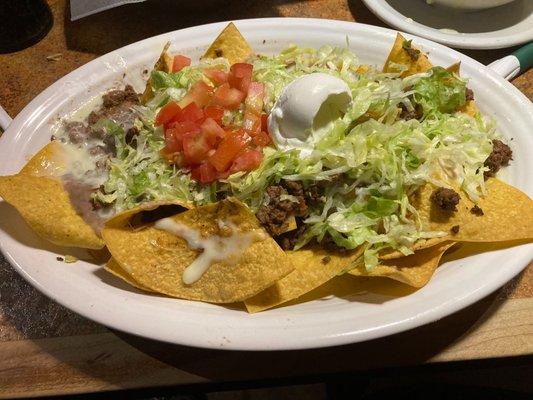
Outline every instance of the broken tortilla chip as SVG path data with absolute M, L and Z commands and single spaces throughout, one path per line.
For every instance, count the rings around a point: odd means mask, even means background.
M 414 46 L 399 33 L 398 33 L 392 48 L 386 61 L 383 68 L 383 72 L 400 72 L 398 65 L 404 66 L 407 68 L 399 75 L 403 77 L 409 76 L 418 73 L 424 72 L 433 67 L 426 54 Z
M 94 249 L 101 249 L 105 245 L 91 227 L 78 215 L 60 181 L 52 178 L 20 174 L 12 176 L 0 176 L 0 195 L 5 201 L 14 206 L 34 231 L 43 238 L 58 245 Z
M 348 273 L 354 276 L 377 277 L 386 277 L 406 284 L 413 287 L 419 288 L 427 284 L 439 264 L 441 257 L 449 248 L 455 244 L 454 242 L 445 242 L 426 249 L 420 250 L 411 255 L 389 260 L 383 261 L 371 270 L 367 271 L 363 263 L 359 263 L 355 268 Z
M 170 42 L 167 42 L 164 47 L 159 58 L 156 62 L 153 68 L 153 71 L 160 71 L 168 73 L 172 72 L 172 65 L 173 61 L 172 56 L 167 52 L 170 46 Z M 147 81 L 145 89 L 141 97 L 141 103 L 146 104 L 153 96 L 153 92 L 151 84 L 151 76 Z
M 129 211 L 113 218 L 107 222 L 103 232 L 104 239 L 113 257 L 127 274 L 140 284 L 156 292 L 179 298 L 217 303 L 230 303 L 243 300 L 261 291 L 289 273 L 292 269 L 285 254 L 272 238 L 268 236 L 255 217 L 245 205 L 234 199 L 229 199 L 192 209 L 170 217 L 173 221 L 197 231 L 203 238 L 224 235 L 228 236 L 228 226 L 234 226 L 232 235 L 256 235 L 257 240 L 239 249 L 239 253 L 227 260 L 214 262 L 196 283 L 188 284 L 183 283 L 183 272 L 198 258 L 199 252 L 191 249 L 183 238 L 156 228 L 150 223 L 132 227 L 131 221 L 136 211 Z
M 423 230 L 445 232 L 445 236 L 415 243 L 413 250 L 426 248 L 446 240 L 451 240 L 459 242 L 496 242 L 533 239 L 533 201 L 523 192 L 495 178 L 490 178 L 486 182 L 487 196 L 480 198 L 477 206 L 482 212 L 475 213 L 473 209 L 476 204 L 469 199 L 464 193 L 460 192 L 461 199 L 455 212 L 444 211 L 437 207 L 431 200 L 431 194 L 435 188 L 430 185 L 423 186 L 412 199 L 412 205 L 418 210 Z M 391 259 L 405 256 L 397 250 L 379 255 L 381 259 Z
M 343 273 L 350 268 L 355 260 L 360 257 L 363 251 L 363 246 L 347 254 L 335 254 L 320 248 L 311 247 L 287 252 L 287 257 L 290 263 L 294 266 L 295 270 L 284 278 L 280 280 L 270 287 L 253 297 L 244 301 L 248 312 L 252 313 L 265 310 L 298 298 L 303 295 L 324 284 L 334 277 Z
M 233 23 L 229 23 L 214 41 L 202 57 L 203 58 L 214 58 L 223 57 L 229 60 L 230 65 L 241 62 L 245 62 L 252 53 L 252 50 L 246 40 Z
M 66 163 L 65 156 L 61 147 L 61 144 L 57 141 L 51 141 L 32 157 L 24 167 L 20 170 L 19 174 L 24 174 L 38 176 L 58 177 L 62 175 L 66 172 Z
M 113 275 L 121 279 L 132 286 L 147 292 L 153 292 L 153 291 L 141 284 L 136 281 L 125 271 L 122 268 L 117 261 L 112 258 L 105 265 L 104 269 L 109 272 Z

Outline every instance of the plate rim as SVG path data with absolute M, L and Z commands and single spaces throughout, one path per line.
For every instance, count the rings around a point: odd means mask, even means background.
M 470 293 L 447 305 L 446 311 L 441 311 L 441 307 L 436 307 L 412 318 L 364 332 L 359 331 L 340 334 L 332 334 L 313 339 L 313 343 L 303 342 L 300 345 L 277 343 L 266 348 L 259 348 L 260 345 L 233 343 L 227 344 L 223 349 L 240 350 L 292 350 L 316 348 L 340 345 L 375 339 L 411 329 L 434 321 L 457 311 L 477 301 L 500 287 L 517 274 L 528 265 L 527 261 L 519 266 L 515 266 L 511 271 L 507 271 L 507 278 L 504 280 L 485 283 L 474 293 Z M 0 250 L 8 261 L 26 281 L 50 298 L 69 309 L 87 318 L 117 330 L 165 342 L 197 347 L 216 349 L 221 349 L 218 345 L 193 338 L 170 338 L 165 335 L 160 335 L 156 332 L 143 333 L 141 329 L 133 330 L 119 325 L 105 316 L 91 314 L 81 305 L 64 302 L 48 289 L 32 278 L 2 244 L 3 233 L 0 237 Z M 319 19 L 295 18 L 259 18 L 259 19 L 236 20 L 237 25 L 246 25 L 252 28 L 258 24 L 273 22 L 280 22 L 289 25 L 295 21 L 309 26 L 339 24 L 347 27 L 355 24 L 351 22 Z M 48 92 L 52 91 L 63 80 L 67 80 L 70 75 L 89 65 L 98 61 L 101 56 L 71 72 L 50 86 L 33 99 L 19 114 L 12 123 L 11 127 L 24 123 L 26 114 L 31 115 L 33 107 L 42 103 Z M 200 30 L 209 27 L 214 30 L 223 27 L 228 21 L 211 24 L 206 24 L 165 33 L 136 42 L 107 54 L 112 54 L 129 47 L 133 48 L 141 43 L 181 32 L 185 30 Z M 494 72 L 484 68 L 483 73 L 507 87 L 510 96 L 516 97 L 517 101 L 523 102 L 526 97 L 509 83 L 505 81 Z M 460 58 L 466 58 L 475 65 L 482 67 L 480 63 L 454 50 L 414 35 L 410 35 L 422 44 L 434 48 L 438 48 Z M 356 24 L 368 32 L 380 32 L 392 37 L 397 32 L 391 29 L 362 24 Z M 0 144 L 8 140 L 11 136 L 9 128 L 0 140 Z

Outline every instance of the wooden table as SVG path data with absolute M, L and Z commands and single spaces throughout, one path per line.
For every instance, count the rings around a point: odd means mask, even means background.
M 528 355 L 533 354 L 533 265 L 497 292 L 462 311 L 429 325 L 404 333 L 366 343 L 308 351 L 258 353 L 203 350 L 163 344 L 112 331 L 72 313 L 41 295 L 18 276 L 4 259 L 0 257 L 0 398 L 95 392 L 116 389 L 297 377 L 365 370 L 377 368 Z M 335 0 L 305 1 L 276 0 L 251 2 L 244 0 L 231 2 L 207 0 L 197 0 L 188 6 L 172 0 L 125 6 L 74 22 L 69 22 L 69 11 L 65 0 L 50 0 L 55 20 L 53 29 L 44 40 L 30 48 L 10 55 L 0 55 L 0 102 L 13 117 L 41 91 L 67 73 L 104 53 L 155 34 L 195 25 L 224 20 L 257 17 L 288 16 L 328 18 L 384 25 L 358 1 Z M 531 99 L 533 95 L 533 69 L 512 82 Z M 485 63 L 507 54 L 509 50 L 467 53 Z M 46 56 L 61 53 L 58 61 L 50 61 Z

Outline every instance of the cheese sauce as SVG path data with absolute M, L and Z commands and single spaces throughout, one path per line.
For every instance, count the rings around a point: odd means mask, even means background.
M 253 242 L 265 239 L 265 234 L 261 231 L 237 232 L 235 227 L 231 222 L 219 221 L 219 227 L 222 229 L 229 229 L 232 233 L 226 237 L 215 235 L 206 238 L 202 237 L 197 230 L 186 225 L 175 221 L 171 218 L 165 218 L 156 222 L 154 226 L 155 228 L 183 238 L 187 242 L 190 249 L 203 251 L 183 272 L 182 279 L 185 284 L 192 284 L 199 280 L 212 264 L 219 261 L 236 262 L 238 258 Z

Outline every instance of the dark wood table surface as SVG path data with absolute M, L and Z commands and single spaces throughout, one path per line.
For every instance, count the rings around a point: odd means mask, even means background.
M 40 294 L 23 280 L 0 255 L 0 398 L 93 392 L 129 388 L 159 387 L 169 385 L 240 381 L 294 377 L 351 372 L 379 368 L 505 357 L 533 355 L 533 267 L 531 263 L 525 271 L 494 294 L 455 314 L 432 324 L 386 338 L 347 346 L 305 351 L 273 352 L 235 352 L 204 350 L 164 344 L 113 331 L 76 315 Z M 384 26 L 360 1 L 332 0 L 305 1 L 289 0 L 240 1 L 200 0 L 189 2 L 162 0 L 124 6 L 73 22 L 69 18 L 68 2 L 64 0 L 49 0 L 54 16 L 54 25 L 47 37 L 37 44 L 20 52 L 0 56 L 0 102 L 11 116 L 15 116 L 34 97 L 59 78 L 91 60 L 114 49 L 157 34 L 186 27 L 218 21 L 262 17 L 284 16 L 325 18 L 360 22 Z M 533 99 L 533 69 L 512 81 L 528 98 Z M 510 49 L 488 51 L 469 51 L 465 52 L 482 62 L 487 63 L 508 54 Z

